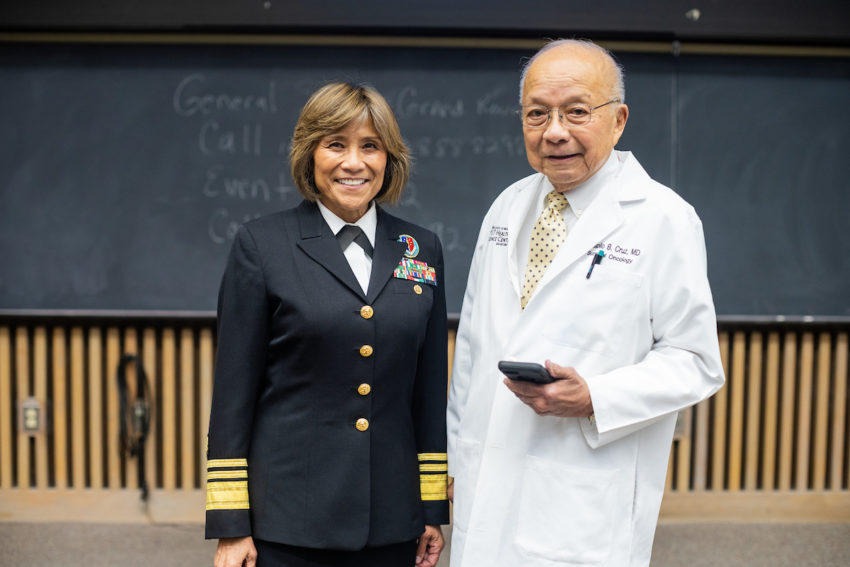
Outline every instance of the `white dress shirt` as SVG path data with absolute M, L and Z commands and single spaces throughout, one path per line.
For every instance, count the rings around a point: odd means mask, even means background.
M 610 177 L 618 172 L 621 164 L 613 150 L 607 161 L 589 180 L 571 190 L 564 193 L 570 205 L 563 210 L 563 215 L 567 230 L 567 239 L 569 239 L 569 234 L 583 213 L 589 206 L 605 185 Z M 530 208 L 517 236 L 517 259 L 520 274 L 524 274 L 528 259 L 532 229 L 538 217 L 542 214 L 546 200 L 546 195 L 554 189 L 548 179 L 541 185 L 540 194 L 535 201 L 536 205 Z
M 317 201 L 321 214 L 335 236 L 347 224 L 354 224 L 362 229 L 374 249 L 377 221 L 377 215 L 374 201 L 370 205 L 366 213 L 354 223 L 347 223 L 336 215 L 319 201 Z M 367 293 L 372 264 L 372 259 L 359 245 L 352 241 L 343 252 L 354 274 L 364 293 Z

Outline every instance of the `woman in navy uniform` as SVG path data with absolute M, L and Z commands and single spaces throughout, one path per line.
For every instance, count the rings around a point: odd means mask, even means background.
M 334 83 L 317 90 L 304 106 L 295 128 L 290 155 L 292 176 L 304 199 L 299 206 L 246 223 L 236 235 L 220 288 L 218 312 L 218 343 L 207 458 L 206 538 L 219 538 L 215 567 L 248 566 L 435 566 L 444 543 L 439 525 L 448 523 L 445 411 L 447 378 L 447 336 L 442 247 L 435 234 L 387 213 L 377 203 L 397 201 L 408 179 L 410 159 L 395 118 L 385 99 L 371 87 Z

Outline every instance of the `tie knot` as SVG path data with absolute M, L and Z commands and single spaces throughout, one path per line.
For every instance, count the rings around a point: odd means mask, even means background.
M 359 245 L 370 258 L 373 254 L 373 248 L 367 237 L 363 231 L 359 226 L 346 224 L 336 235 L 342 251 L 344 252 L 352 242 L 353 242 Z
M 546 198 L 547 202 L 547 209 L 551 209 L 556 211 L 560 213 L 562 211 L 568 206 L 568 201 L 564 194 L 554 190 L 547 194 Z

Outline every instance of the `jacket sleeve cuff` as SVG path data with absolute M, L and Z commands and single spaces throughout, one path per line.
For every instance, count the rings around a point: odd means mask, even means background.
M 206 526 L 205 535 L 207 539 L 231 537 L 242 537 L 251 535 L 250 516 L 250 503 L 248 491 L 248 470 L 247 458 L 231 458 L 229 459 L 211 459 L 207 461 L 206 498 Z
M 250 510 L 206 510 L 205 539 L 215 539 L 237 537 L 243 537 L 252 535 L 250 520 Z
M 447 453 L 421 453 L 418 455 L 419 467 L 421 496 L 425 515 L 425 524 L 430 525 L 436 525 L 447 524 L 449 520 L 449 511 L 447 495 Z
M 423 504 L 425 523 L 427 525 L 449 525 L 449 505 L 448 500 L 443 500 L 441 501 L 424 501 Z

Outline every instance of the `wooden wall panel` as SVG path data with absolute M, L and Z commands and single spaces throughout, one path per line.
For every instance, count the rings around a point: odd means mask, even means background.
M 9 326 L 0 326 L 0 489 L 9 489 L 13 487 L 14 454 L 13 449 L 13 433 L 15 429 L 13 422 L 13 406 L 15 398 L 12 393 L 12 362 L 11 334 Z
M 99 327 L 95 327 L 88 330 L 88 398 L 87 402 L 88 416 L 88 446 L 90 487 L 94 489 L 104 488 L 104 464 L 104 430 L 105 416 L 103 415 L 104 385 L 103 379 L 102 356 L 103 352 L 101 331 Z
M 55 327 L 52 332 L 52 364 L 53 396 L 51 406 L 52 414 L 53 456 L 54 477 L 54 486 L 61 489 L 68 488 L 69 463 L 68 458 L 69 440 L 68 416 L 67 411 L 68 389 L 68 362 L 66 341 L 67 337 L 66 329 L 62 327 Z
M 162 487 L 166 489 L 176 489 L 177 457 L 177 435 L 176 420 L 177 416 L 176 395 L 176 354 L 177 348 L 174 329 L 168 328 L 163 331 L 162 338 L 161 408 L 162 448 L 162 458 L 163 476 Z
M 84 341 L 84 332 L 82 327 L 76 326 L 71 329 L 71 346 L 70 350 L 71 364 L 70 398 L 71 402 L 70 418 L 71 426 L 71 460 L 72 466 L 71 487 L 79 489 L 86 487 L 85 436 L 85 425 L 86 413 L 85 406 Z
M 829 488 L 834 491 L 850 489 L 848 475 L 850 475 L 850 461 L 845 461 L 845 456 L 850 456 L 850 452 L 844 451 L 848 441 L 847 406 L 847 385 L 850 378 L 848 374 L 848 351 L 850 347 L 848 343 L 848 333 L 844 332 L 838 334 L 836 341 L 834 371 L 835 380 L 832 409 L 831 450 L 831 462 Z
M 196 374 L 195 359 L 195 343 L 193 330 L 189 328 L 183 328 L 180 333 L 180 366 L 179 379 L 180 387 L 179 396 L 180 464 L 180 488 L 186 489 L 195 487 L 196 468 L 198 451 L 195 445 L 195 434 L 197 418 L 196 414 L 195 379 Z
M 794 436 L 796 383 L 797 347 L 797 336 L 787 332 L 784 343 L 782 382 L 782 403 L 780 417 L 779 481 L 779 491 L 789 491 L 792 486 L 792 470 L 794 450 L 793 443 Z
M 204 481 L 206 438 L 214 378 L 215 333 L 212 325 L 165 325 L 135 326 L 71 324 L 0 325 L 0 496 L 3 490 L 136 490 L 139 486 L 136 460 L 119 454 L 119 411 L 116 373 L 122 353 L 140 354 L 152 400 L 151 427 L 146 448 L 145 474 L 149 489 L 174 494 L 203 489 Z M 727 383 L 715 396 L 680 414 L 666 479 L 666 491 L 674 495 L 775 494 L 787 506 L 789 496 L 833 493 L 847 496 L 850 479 L 850 455 L 848 449 L 848 330 L 775 329 L 746 326 L 720 330 L 719 343 Z M 19 426 L 18 405 L 33 396 L 45 411 L 45 430 L 25 435 Z M 127 372 L 129 401 L 136 397 L 138 375 L 131 364 Z M 452 330 L 448 350 L 450 371 L 454 354 Z M 810 516 L 815 510 L 807 504 L 804 513 Z
M 122 459 L 120 441 L 120 404 L 117 379 L 117 372 L 120 362 L 122 353 L 121 348 L 121 329 L 111 326 L 106 329 L 106 414 L 107 418 L 106 429 L 106 460 L 108 471 L 108 485 L 112 488 L 119 488 L 123 486 Z
M 763 404 L 761 388 L 762 372 L 763 344 L 762 333 L 755 332 L 750 335 L 747 363 L 748 368 L 746 377 L 747 385 L 745 463 L 744 486 L 745 490 L 756 490 L 759 485 L 759 466 L 761 454 L 760 445 L 761 412 Z
M 35 486 L 40 489 L 47 489 L 49 485 L 48 437 L 46 432 L 47 428 L 49 402 L 48 397 L 48 341 L 46 327 L 39 326 L 34 329 L 33 340 L 33 385 L 32 394 L 41 406 L 41 431 L 34 436 Z
M 713 414 L 712 441 L 711 480 L 710 489 L 717 491 L 725 490 L 726 484 L 727 459 L 726 455 L 727 445 L 726 440 L 728 420 L 727 416 L 728 406 L 730 355 L 730 339 L 729 332 L 722 331 L 719 335 L 719 346 L 724 372 L 727 378 L 726 384 L 716 393 L 712 400 L 714 410 Z
M 781 340 L 778 332 L 770 332 L 768 336 L 766 355 L 765 387 L 763 403 L 764 407 L 764 425 L 761 440 L 761 445 L 763 457 L 762 470 L 762 490 L 772 490 L 776 488 L 776 466 L 778 445 L 777 441 L 779 405 L 779 377 Z
M 20 412 L 20 402 L 30 396 L 29 377 L 30 365 L 29 361 L 30 347 L 28 329 L 20 326 L 15 332 L 15 376 L 18 406 L 18 412 Z M 18 414 L 17 425 L 17 473 L 18 487 L 30 487 L 31 455 L 29 438 L 20 427 L 21 418 Z

